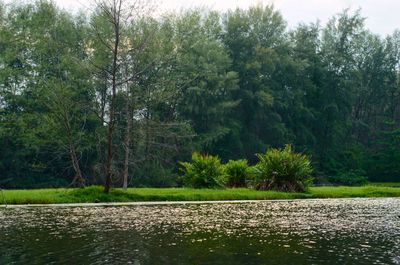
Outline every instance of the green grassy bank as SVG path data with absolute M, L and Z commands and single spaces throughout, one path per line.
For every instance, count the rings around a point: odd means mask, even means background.
M 37 204 L 60 203 L 112 202 L 127 202 L 150 201 L 194 201 L 217 200 L 252 200 L 275 199 L 296 199 L 319 198 L 325 198 L 384 197 L 400 197 L 400 187 L 388 187 L 384 185 L 368 185 L 360 187 L 346 187 L 342 186 L 336 187 L 311 187 L 307 193 L 290 193 L 270 191 L 258 191 L 247 189 L 224 189 L 220 190 L 200 189 L 176 188 L 167 188 L 163 189 L 153 188 L 131 188 L 125 191 L 121 189 L 114 189 L 107 195 L 102 192 L 102 187 L 94 186 L 81 189 L 49 189 L 27 190 L 3 190 L 5 201 L 9 204 Z M 3 196 L 0 192 L 0 204 L 4 204 Z

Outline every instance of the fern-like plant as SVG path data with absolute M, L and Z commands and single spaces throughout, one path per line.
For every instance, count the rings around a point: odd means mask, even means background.
M 310 160 L 306 155 L 294 153 L 290 145 L 286 145 L 284 149 L 270 149 L 264 154 L 257 154 L 259 161 L 254 168 L 254 175 L 251 183 L 254 188 L 260 190 L 274 190 L 290 192 L 304 192 L 311 183 L 313 179 L 312 176 L 313 169 Z
M 249 172 L 248 161 L 244 159 L 240 160 L 230 160 L 224 165 L 225 169 L 225 174 L 226 186 L 229 187 L 233 188 L 244 187 L 246 186 L 246 181 L 249 175 Z
M 184 185 L 189 187 L 196 188 L 220 188 L 224 186 L 224 168 L 220 160 L 217 156 L 205 155 L 200 154 L 196 152 L 192 154 L 192 162 L 180 162 L 181 167 L 181 171 L 184 173 L 183 177 Z

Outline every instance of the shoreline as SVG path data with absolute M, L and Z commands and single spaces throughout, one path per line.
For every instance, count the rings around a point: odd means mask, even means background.
M 231 189 L 201 189 L 179 188 L 129 188 L 125 190 L 118 188 L 111 190 L 109 194 L 104 194 L 102 186 L 91 186 L 83 188 L 69 189 L 64 188 L 56 189 L 14 190 L 2 190 L 0 193 L 0 207 L 6 205 L 70 205 L 106 206 L 111 205 L 147 205 L 213 203 L 234 203 L 268 201 L 289 201 L 303 199 L 327 199 L 350 198 L 385 198 L 400 197 L 400 187 L 396 187 L 374 186 L 368 185 L 358 187 L 340 186 L 310 187 L 308 191 L 303 193 L 294 193 L 274 191 L 259 191 L 245 188 Z
M 159 206 L 182 205 L 191 205 L 214 204 L 234 204 L 257 203 L 289 202 L 306 201 L 313 201 L 336 200 L 375 200 L 396 199 L 400 200 L 400 197 L 343 197 L 341 198 L 313 198 L 291 199 L 278 199 L 256 200 L 236 200 L 194 201 L 154 201 L 120 202 L 111 202 L 89 203 L 61 203 L 39 204 L 11 204 L 7 205 L 3 204 L 0 204 L 0 208 L 32 208 L 39 207 L 37 208 L 50 207 L 58 207 L 62 208 L 67 207 L 111 207 L 134 206 Z

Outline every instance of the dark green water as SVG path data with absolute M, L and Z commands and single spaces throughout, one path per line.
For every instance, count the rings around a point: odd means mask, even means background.
M 350 199 L 348 200 L 309 200 L 286 202 L 262 202 L 256 203 L 191 205 L 112 207 L 18 208 L 0 209 L 0 264 L 163 264 L 230 264 L 359 264 L 400 264 L 400 199 Z

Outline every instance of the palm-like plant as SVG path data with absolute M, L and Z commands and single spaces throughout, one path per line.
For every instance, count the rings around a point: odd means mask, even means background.
M 192 154 L 192 162 L 180 162 L 181 166 L 182 166 L 181 170 L 184 174 L 183 178 L 185 186 L 196 188 L 220 188 L 224 186 L 224 168 L 220 160 L 217 156 L 205 155 L 200 154 L 196 152 Z
M 249 170 L 248 161 L 244 159 L 240 159 L 242 160 L 230 160 L 224 165 L 225 169 L 225 172 L 226 186 L 233 188 L 244 187 L 246 186 L 246 181 L 248 178 L 249 174 Z
M 294 153 L 290 145 L 286 145 L 284 149 L 270 149 L 264 154 L 256 154 L 259 160 L 258 164 L 254 167 L 254 175 L 251 184 L 255 189 L 264 190 L 275 190 L 293 192 L 304 192 L 311 183 L 313 179 L 312 175 L 313 169 L 310 160 L 306 155 Z

